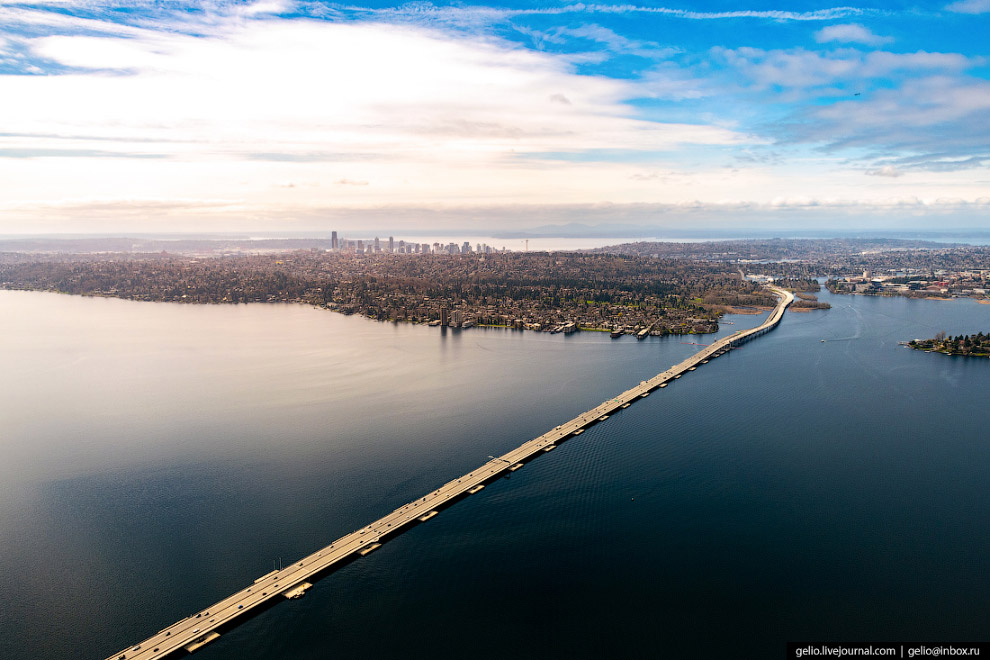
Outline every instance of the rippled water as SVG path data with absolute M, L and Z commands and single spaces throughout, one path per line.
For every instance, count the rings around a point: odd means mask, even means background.
M 990 330 L 990 307 L 966 300 L 942 302 L 823 295 L 835 307 L 828 312 L 788 313 L 778 330 L 692 373 L 318 583 L 302 600 L 283 603 L 196 653 L 202 658 L 653 657 L 782 657 L 786 640 L 983 639 L 990 596 L 986 410 L 990 363 L 906 351 L 897 340 Z M 675 338 L 613 341 L 594 332 L 568 336 L 476 329 L 460 332 L 372 322 L 298 306 L 183 306 L 0 291 L 0 429 L 0 658 L 101 658 L 242 587 L 271 568 L 273 560 L 298 558 L 673 364 L 698 348 Z M 761 316 L 735 316 L 721 334 L 759 323 Z

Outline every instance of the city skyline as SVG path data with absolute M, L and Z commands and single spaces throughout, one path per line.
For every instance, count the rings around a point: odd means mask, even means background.
M 505 3 L 448 6 L 425 3 L 361 6 L 274 1 L 249 3 L 49 2 L 0 2 L 0 91 L 6 100 L 0 146 L 0 234 L 266 231 L 285 232 L 452 230 L 479 235 L 575 222 L 598 226 L 761 230 L 979 228 L 990 209 L 990 83 L 986 46 L 978 36 L 990 30 L 990 1 L 975 0 L 917 5 L 861 4 L 836 7 L 797 1 L 784 8 L 757 2 L 733 7 Z

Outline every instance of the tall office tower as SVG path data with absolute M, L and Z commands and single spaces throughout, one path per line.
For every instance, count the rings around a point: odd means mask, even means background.
M 440 307 L 440 319 L 442 327 L 447 327 L 449 324 L 449 310 L 445 307 Z
M 390 236 L 388 239 L 388 251 L 393 253 L 394 249 L 394 237 Z
M 381 251 L 379 238 L 375 236 L 374 243 L 374 252 L 377 253 Z
M 338 235 L 336 231 L 332 231 L 331 242 L 331 247 L 333 251 L 337 251 L 339 247 L 338 242 Z
M 462 253 L 466 254 L 471 252 L 471 247 L 469 241 L 464 241 L 461 250 Z
M 358 240 L 357 243 L 357 253 L 359 254 L 363 254 L 364 252 L 364 247 L 363 240 Z

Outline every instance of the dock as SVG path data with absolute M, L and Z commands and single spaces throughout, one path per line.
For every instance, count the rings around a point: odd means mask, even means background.
M 770 287 L 780 301 L 769 316 L 759 327 L 734 333 L 713 343 L 697 353 L 651 378 L 504 454 L 410 502 L 366 526 L 334 541 L 329 545 L 283 568 L 264 575 L 234 594 L 165 628 L 138 644 L 108 656 L 106 660 L 152 660 L 190 653 L 218 639 L 222 633 L 278 601 L 302 597 L 314 581 L 349 562 L 367 555 L 381 547 L 388 539 L 437 515 L 438 510 L 483 489 L 484 485 L 520 468 L 528 461 L 554 449 L 561 443 L 582 433 L 590 426 L 604 421 L 614 414 L 708 361 L 775 328 L 794 298 L 793 294 L 782 289 Z

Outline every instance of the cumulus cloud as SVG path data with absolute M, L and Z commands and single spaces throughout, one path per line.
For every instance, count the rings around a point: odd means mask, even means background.
M 834 42 L 849 43 L 859 43 L 872 46 L 877 46 L 892 42 L 893 38 L 874 34 L 867 28 L 859 24 L 840 24 L 825 27 L 815 33 L 815 40 L 820 43 Z

